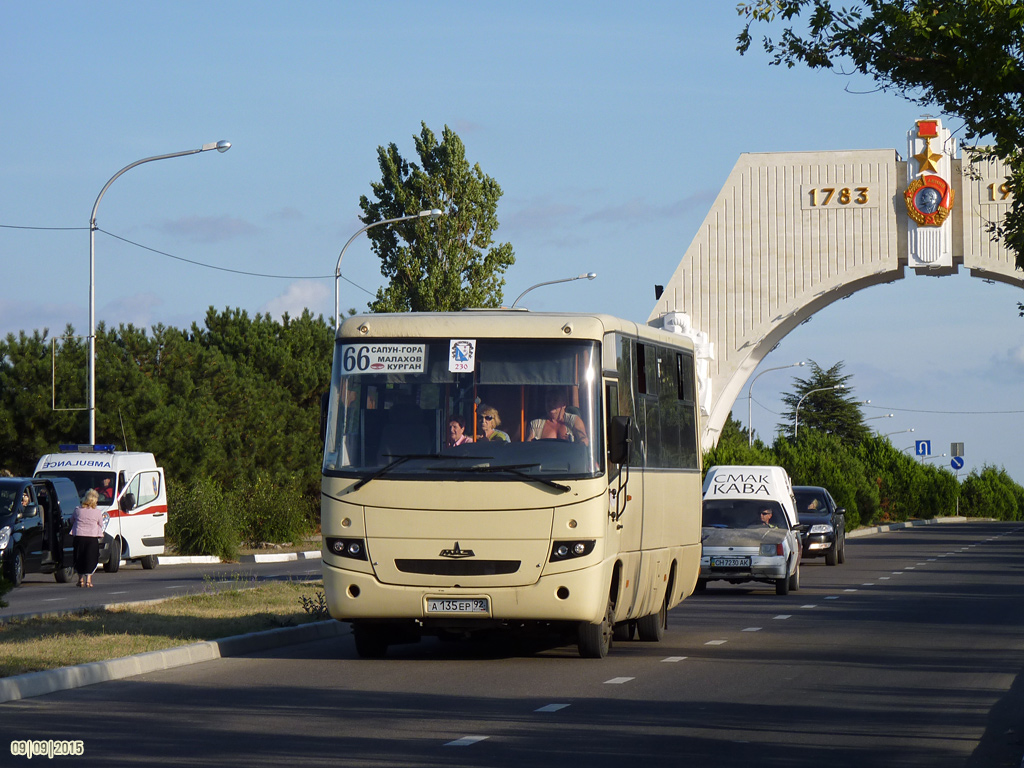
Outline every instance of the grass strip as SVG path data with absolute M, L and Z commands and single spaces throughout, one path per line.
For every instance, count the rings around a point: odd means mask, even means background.
M 0 677 L 4 677 L 117 658 L 237 635 L 302 624 L 327 618 L 304 608 L 304 604 L 317 605 L 322 583 L 268 582 L 252 588 L 242 588 L 173 598 L 156 604 L 87 610 L 58 617 L 14 620 L 0 624 Z

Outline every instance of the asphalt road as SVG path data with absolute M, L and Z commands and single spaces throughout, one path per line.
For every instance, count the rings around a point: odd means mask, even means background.
M 176 765 L 403 766 L 735 766 L 1020 768 L 1024 745 L 1024 525 L 968 523 L 921 527 L 848 541 L 847 564 L 829 568 L 820 559 L 804 563 L 801 590 L 780 598 L 771 587 L 710 584 L 707 593 L 689 599 L 670 614 L 670 628 L 662 643 L 618 642 L 606 660 L 580 660 L 574 646 L 553 644 L 530 649 L 508 643 L 473 641 L 395 646 L 384 661 L 358 660 L 349 636 L 170 670 L 0 705 L 0 732 L 15 750 L 22 739 L 80 742 L 81 756 L 52 759 L 70 765 L 134 765 L 157 761 Z
M 321 579 L 321 565 L 319 559 L 283 562 L 197 565 L 193 564 L 159 565 L 153 570 L 146 571 L 137 563 L 123 564 L 117 573 L 109 574 L 99 568 L 93 579 L 94 589 L 77 588 L 74 581 L 67 584 L 57 583 L 52 574 L 28 574 L 22 585 L 7 593 L 5 600 L 9 605 L 0 609 L 0 618 L 29 614 L 68 611 L 110 604 L 161 599 L 254 583 L 260 579 Z

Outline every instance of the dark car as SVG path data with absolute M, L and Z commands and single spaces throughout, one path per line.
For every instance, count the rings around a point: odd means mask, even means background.
M 74 483 L 65 478 L 12 478 L 0 478 L 0 567 L 6 579 L 18 587 L 26 573 L 53 573 L 58 582 L 67 582 L 74 578 L 71 528 L 74 509 L 80 502 Z
M 803 538 L 802 557 L 811 558 L 824 556 L 827 565 L 832 566 L 845 562 L 845 509 L 837 507 L 829 492 L 824 487 L 812 486 L 794 486 L 793 490 L 796 501 L 801 526 L 807 526 L 807 531 Z

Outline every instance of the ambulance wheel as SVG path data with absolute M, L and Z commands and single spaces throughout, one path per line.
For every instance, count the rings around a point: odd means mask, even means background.
M 110 548 L 110 556 L 108 561 L 103 564 L 104 571 L 108 573 L 115 573 L 119 571 L 121 556 L 121 543 L 119 538 L 114 538 L 111 543 Z
M 140 562 L 144 570 L 151 570 L 155 568 L 157 564 L 157 556 L 153 555 L 150 555 L 140 558 Z

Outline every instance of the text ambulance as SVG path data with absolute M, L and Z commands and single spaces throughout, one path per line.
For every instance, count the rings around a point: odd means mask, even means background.
M 99 494 L 98 507 L 108 512 L 110 519 L 106 532 L 110 547 L 110 559 L 103 566 L 107 572 L 117 572 L 121 560 L 138 560 L 146 570 L 155 567 L 158 556 L 164 553 L 167 502 L 164 470 L 158 466 L 152 453 L 115 451 L 113 445 L 60 445 L 60 453 L 43 455 L 36 466 L 35 477 L 67 477 L 74 482 L 80 498 L 91 488 Z

